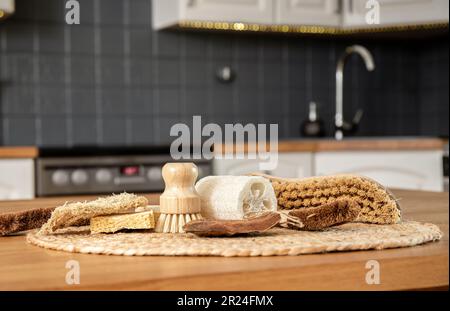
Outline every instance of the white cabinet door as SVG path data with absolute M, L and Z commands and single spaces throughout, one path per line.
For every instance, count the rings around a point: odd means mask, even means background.
M 4 14 L 9 15 L 14 13 L 15 9 L 15 4 L 14 0 L 0 0 L 0 11 Z
M 439 151 L 400 151 L 390 152 L 386 151 L 374 152 L 358 152 L 320 152 L 315 155 L 315 166 L 317 175 L 346 174 L 354 174 L 367 176 L 374 179 L 387 187 L 401 189 L 439 191 L 443 191 L 443 166 L 442 162 L 443 152 Z
M 299 178 L 312 176 L 313 172 L 313 157 L 312 153 L 304 152 L 298 153 L 280 153 L 278 156 L 278 165 L 274 170 L 268 171 L 261 171 L 259 168 L 259 164 L 257 160 L 250 160 L 246 159 L 242 160 L 235 159 L 229 160 L 221 159 L 213 161 L 213 171 L 215 175 L 243 175 L 256 172 L 268 174 L 280 177 L 295 178 Z
M 449 0 L 378 0 L 380 11 L 380 25 L 369 25 L 366 21 L 366 16 L 369 10 L 366 6 L 367 1 L 351 0 L 344 0 L 343 11 L 343 26 L 348 27 L 360 26 L 369 27 L 375 27 L 392 25 L 445 22 L 449 22 Z
M 0 160 L 0 200 L 30 199 L 34 198 L 34 159 L 6 159 L 4 160 Z
M 273 0 L 182 0 L 181 9 L 183 18 L 189 20 L 212 21 L 240 22 L 257 23 L 262 23 L 271 24 L 273 21 Z
M 173 26 L 183 21 L 239 22 L 263 24 L 274 24 L 274 0 L 153 0 L 152 4 L 153 24 L 154 29 L 160 29 Z
M 276 3 L 276 23 L 279 24 L 313 25 L 330 26 L 340 26 L 341 22 L 341 18 L 338 1 L 334 0 L 278 0 Z

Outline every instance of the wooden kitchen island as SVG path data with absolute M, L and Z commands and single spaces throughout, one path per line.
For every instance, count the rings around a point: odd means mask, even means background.
M 0 290 L 405 290 L 428 289 L 448 289 L 449 283 L 449 196 L 445 193 L 420 192 L 415 191 L 393 191 L 401 200 L 404 219 L 431 222 L 439 226 L 445 235 L 441 241 L 410 248 L 307 255 L 288 257 L 231 258 L 213 257 L 136 257 L 93 255 L 61 252 L 40 248 L 26 243 L 24 234 L 0 238 Z M 64 202 L 67 198 L 51 198 L 26 201 L 0 202 L 0 212 L 19 210 L 27 208 L 57 205 Z M 368 260 L 377 260 L 380 264 L 381 285 L 367 285 L 365 281 L 366 270 L 365 265 Z M 65 266 L 68 260 L 79 260 L 81 276 L 79 285 L 67 285 L 65 281 L 67 270 Z M 149 195 L 150 203 L 157 203 L 158 195 Z

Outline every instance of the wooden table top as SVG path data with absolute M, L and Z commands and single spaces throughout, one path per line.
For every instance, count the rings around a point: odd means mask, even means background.
M 445 193 L 438 193 L 411 191 L 393 191 L 401 200 L 405 219 L 434 223 L 438 225 L 445 234 L 441 241 L 414 247 L 379 251 L 363 251 L 295 256 L 289 257 L 229 258 L 213 257 L 131 257 L 81 254 L 61 252 L 40 248 L 26 243 L 24 234 L 7 237 L 0 237 L 0 290 L 190 290 L 397 290 L 420 289 L 448 289 L 449 281 L 449 241 L 448 237 L 449 205 L 449 196 Z M 26 201 L 0 202 L 0 212 L 56 205 L 64 202 L 66 198 L 51 198 Z M 365 267 L 367 260 L 377 260 L 380 264 L 381 285 L 367 285 L 365 281 L 367 271 Z M 67 260 L 77 260 L 80 264 L 80 285 L 67 285 L 65 281 L 67 271 L 65 267 Z M 158 203 L 158 195 L 148 195 L 152 204 Z
M 0 146 L 0 159 L 5 158 L 3 159 L 8 159 L 29 158 L 36 158 L 38 155 L 38 149 L 37 147 L 29 146 L 10 146 L 12 147 L 4 146 Z
M 331 138 L 327 139 L 302 139 L 280 140 L 278 143 L 278 152 L 323 152 L 346 151 L 396 151 L 419 150 L 444 150 L 447 140 L 438 138 L 418 137 L 402 137 L 372 138 L 356 137 L 354 138 L 349 138 L 339 141 Z M 232 153 L 239 151 L 245 153 L 249 151 L 249 147 L 248 143 L 240 144 L 231 143 L 233 144 L 223 144 L 221 148 L 216 148 L 215 153 Z M 271 150 L 269 142 L 266 146 L 266 150 Z

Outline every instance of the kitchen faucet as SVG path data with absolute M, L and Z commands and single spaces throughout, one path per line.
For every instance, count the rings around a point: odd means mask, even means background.
M 342 140 L 344 136 L 344 132 L 348 133 L 355 131 L 357 126 L 361 120 L 363 112 L 362 110 L 358 110 L 351 124 L 345 122 L 343 114 L 343 95 L 344 73 L 344 69 L 346 61 L 351 54 L 356 53 L 360 55 L 365 62 L 366 67 L 368 71 L 373 71 L 375 68 L 373 57 L 369 50 L 362 46 L 358 45 L 354 45 L 346 48 L 344 53 L 339 60 L 337 65 L 336 74 L 336 102 L 335 125 L 336 130 L 335 133 L 335 138 L 338 140 Z

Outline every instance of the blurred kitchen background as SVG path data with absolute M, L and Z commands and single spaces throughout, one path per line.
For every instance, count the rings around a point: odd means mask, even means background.
M 142 191 L 159 190 L 162 184 L 148 188 L 150 177 L 159 178 L 158 161 L 167 160 L 168 149 L 163 148 L 173 140 L 169 135 L 170 126 L 180 122 L 191 124 L 193 115 L 201 115 L 203 123 L 278 123 L 280 139 L 293 142 L 312 141 L 300 127 L 310 118 L 322 120 L 319 126 L 329 141 L 334 141 L 336 102 L 336 65 L 347 46 L 362 45 L 373 55 L 376 70 L 369 72 L 360 56 L 349 57 L 344 72 L 344 116 L 350 121 L 358 110 L 365 111 L 352 138 L 348 147 L 338 147 L 342 161 L 333 157 L 334 147 L 324 147 L 330 154 L 316 157 L 317 146 L 304 150 L 298 146 L 286 151 L 291 156 L 278 174 L 295 177 L 342 172 L 354 172 L 377 176 L 377 170 L 392 170 L 380 178 L 389 186 L 440 191 L 445 190 L 445 147 L 448 143 L 449 90 L 448 0 L 380 0 L 382 25 L 370 26 L 363 21 L 365 1 L 340 0 L 188 0 L 80 0 L 80 25 L 67 25 L 66 20 L 66 0 L 0 0 L 0 54 L 0 188 L 4 198 L 19 198 L 32 196 L 116 191 L 128 189 Z M 205 165 L 203 173 L 241 173 L 254 169 L 254 163 L 240 163 Z M 368 170 L 346 167 L 369 153 L 368 162 L 392 163 L 392 167 L 385 168 L 375 165 Z M 19 171 L 33 180 L 26 191 L 17 189 L 9 179 Z M 73 156 L 77 155 L 90 158 L 88 170 Z M 333 166 L 339 170 L 319 169 L 320 161 Z M 100 189 L 90 182 L 94 180 L 104 180 Z M 33 159 L 22 167 L 18 160 Z M 143 184 L 135 189 L 127 187 L 128 179 L 131 185 Z M 8 12 L 9 3 L 14 3 L 14 12 Z M 18 157 L 18 150 L 25 150 L 26 156 Z M 292 170 L 291 163 L 304 166 Z M 29 146 L 33 148 L 18 149 L 13 146 Z M 96 162 L 102 155 L 109 160 Z M 39 183 L 54 184 L 47 187 Z

